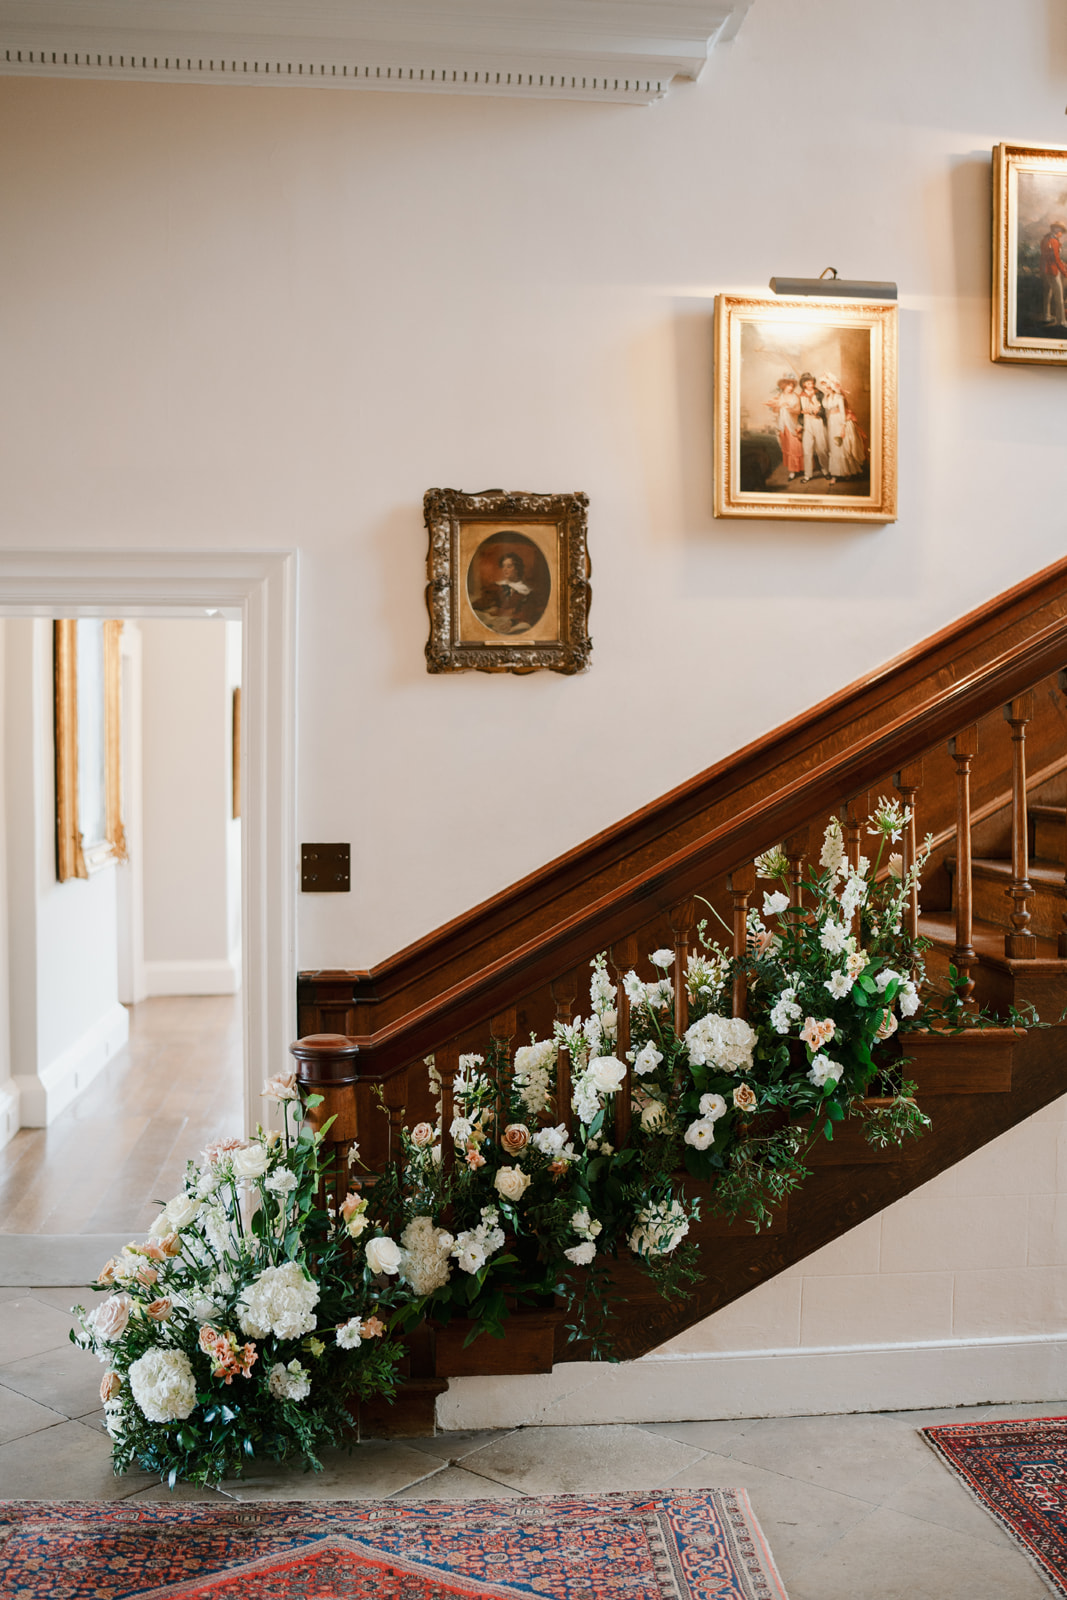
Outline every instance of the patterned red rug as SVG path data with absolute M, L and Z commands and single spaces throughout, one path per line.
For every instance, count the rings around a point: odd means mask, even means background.
M 582 1600 L 786 1600 L 784 1588 L 743 1489 L 669 1493 L 546 1497 L 452 1503 L 422 1501 L 51 1504 L 12 1501 L 0 1506 L 2 1594 L 28 1600 L 314 1600 Z
M 972 1422 L 929 1427 L 919 1432 L 977 1499 L 1015 1539 L 1056 1594 L 1067 1597 L 1067 1417 Z

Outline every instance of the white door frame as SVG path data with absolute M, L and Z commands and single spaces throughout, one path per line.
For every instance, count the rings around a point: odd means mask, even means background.
M 242 867 L 244 1095 L 246 1129 L 262 1119 L 260 1091 L 264 1077 L 285 1069 L 296 1020 L 295 663 L 296 554 L 288 551 L 195 551 L 183 552 L 41 550 L 0 552 L 0 616 L 203 617 L 209 610 L 243 623 L 242 750 Z

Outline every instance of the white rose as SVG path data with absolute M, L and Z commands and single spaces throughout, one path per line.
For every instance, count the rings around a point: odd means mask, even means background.
M 779 892 L 770 893 L 764 892 L 763 916 L 779 915 L 789 907 L 789 898 L 785 893 Z
M 727 1113 L 727 1105 L 725 1100 L 721 1095 L 713 1093 L 705 1093 L 699 1101 L 699 1110 L 702 1118 L 713 1122 Z
M 674 962 L 674 951 L 668 948 L 664 947 L 652 953 L 649 958 L 651 964 L 664 969 L 672 967 Z
M 366 1247 L 366 1258 L 368 1267 L 374 1275 L 396 1275 L 399 1271 L 401 1263 L 401 1249 L 391 1238 L 380 1236 L 369 1241 Z
M 625 1080 L 627 1067 L 616 1058 L 611 1056 L 597 1057 L 590 1062 L 587 1071 L 587 1076 L 598 1094 L 607 1094 L 617 1092 Z
M 262 1144 L 255 1143 L 233 1152 L 232 1171 L 236 1179 L 250 1182 L 262 1177 L 268 1170 L 270 1163 L 269 1153 Z
M 123 1293 L 110 1297 L 92 1313 L 89 1319 L 96 1337 L 103 1343 L 111 1343 L 120 1337 L 129 1322 L 133 1301 L 128 1294 Z
M 167 1203 L 164 1213 L 170 1224 L 170 1231 L 179 1231 L 188 1225 L 196 1216 L 200 1209 L 201 1202 L 182 1192 Z
M 530 1177 L 519 1167 L 501 1167 L 497 1172 L 494 1179 L 494 1186 L 504 1199 L 514 1202 L 519 1201 L 531 1183 Z
M 707 1149 L 714 1141 L 715 1134 L 714 1123 L 709 1120 L 697 1120 L 690 1124 L 685 1133 L 684 1138 L 686 1143 L 698 1150 Z

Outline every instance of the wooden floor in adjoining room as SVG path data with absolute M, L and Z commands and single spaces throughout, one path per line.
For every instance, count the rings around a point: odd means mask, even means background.
M 46 1129 L 23 1129 L 0 1152 L 0 1234 L 99 1234 L 146 1231 L 158 1211 L 154 1201 L 167 1200 L 179 1190 L 186 1163 L 212 1140 L 243 1133 L 241 1004 L 239 995 L 152 998 L 130 1008 L 130 1041 L 101 1072 L 85 1092 Z

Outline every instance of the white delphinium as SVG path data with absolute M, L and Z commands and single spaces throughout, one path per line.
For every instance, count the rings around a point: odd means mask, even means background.
M 823 987 L 829 992 L 832 998 L 839 999 L 846 997 L 852 989 L 854 981 L 846 972 L 834 971 L 828 980 L 824 981 Z
M 237 1303 L 237 1318 L 242 1331 L 253 1338 L 262 1339 L 272 1334 L 279 1339 L 292 1339 L 314 1330 L 317 1324 L 314 1308 L 318 1302 L 320 1294 L 318 1285 L 307 1277 L 298 1262 L 291 1262 L 280 1266 L 268 1267 L 245 1289 Z
M 861 857 L 860 869 L 849 872 L 845 885 L 840 896 L 840 908 L 843 921 L 847 927 L 855 913 L 865 902 L 869 887 L 861 869 L 866 865 Z
M 310 1392 L 311 1384 L 307 1371 L 296 1358 L 286 1365 L 279 1362 L 272 1367 L 268 1376 L 268 1385 L 270 1393 L 276 1398 L 297 1401 L 304 1399 Z
M 583 1027 L 587 1048 L 587 1054 L 591 1057 L 599 1056 L 604 1038 L 604 1032 L 599 1014 L 594 1011 L 585 1020 Z
M 495 1207 L 483 1207 L 481 1213 L 482 1221 L 477 1227 L 461 1232 L 456 1238 L 451 1254 L 462 1271 L 474 1275 L 485 1265 L 490 1256 L 502 1247 L 505 1241 L 505 1235 L 498 1225 L 499 1213 Z
M 686 986 L 692 1000 L 705 1000 L 713 1004 L 722 994 L 726 983 L 730 958 L 727 953 L 716 946 L 711 946 L 711 954 L 691 953 L 687 959 Z
M 535 1041 L 516 1049 L 513 1066 L 513 1083 L 524 1107 L 531 1117 L 536 1117 L 551 1102 L 551 1076 L 557 1059 L 558 1047 L 555 1040 Z
M 735 1073 L 749 1070 L 752 1065 L 754 1048 L 757 1041 L 756 1032 L 745 1019 L 709 1015 L 693 1023 L 686 1032 L 685 1039 L 691 1062 L 696 1065 L 707 1065 L 724 1072 Z
M 634 1228 L 628 1239 L 629 1248 L 637 1255 L 652 1256 L 672 1253 L 689 1231 L 689 1220 L 682 1205 L 677 1201 L 659 1201 L 637 1214 Z
M 827 1081 L 839 1082 L 843 1069 L 842 1065 L 833 1061 L 824 1055 L 820 1054 L 814 1057 L 808 1072 L 808 1077 L 816 1087 L 823 1087 Z
M 420 1296 L 429 1294 L 449 1281 L 451 1274 L 450 1257 L 455 1241 L 453 1235 L 446 1230 L 437 1226 L 429 1216 L 419 1216 L 412 1219 L 399 1237 L 402 1248 L 400 1276 Z
M 590 982 L 590 999 L 592 1010 L 599 1014 L 616 1006 L 616 995 L 614 983 L 607 971 L 605 959 L 601 954 L 591 961 L 592 974 Z
M 484 1064 L 484 1058 L 481 1054 L 468 1053 L 459 1056 L 458 1067 L 453 1079 L 453 1100 L 455 1107 L 466 1111 L 468 1101 L 477 1099 L 479 1092 L 490 1088 L 489 1080 L 485 1075 L 478 1072 L 477 1068 Z
M 803 1014 L 803 1008 L 796 1000 L 796 988 L 790 987 L 784 990 L 770 1012 L 770 1020 L 772 1025 L 780 1035 L 789 1033 L 793 1025 L 799 1021 Z
M 163 1423 L 182 1420 L 191 1415 L 196 1403 L 196 1382 L 188 1356 L 181 1350 L 154 1346 L 130 1365 L 127 1376 L 135 1403 L 148 1422 Z
M 841 872 L 844 858 L 844 843 L 842 827 L 839 818 L 831 817 L 825 829 L 823 843 L 820 854 L 820 864 L 835 877 Z
M 644 1076 L 654 1071 L 663 1060 L 663 1055 L 650 1040 L 633 1055 L 633 1065 L 634 1073 L 638 1076 Z
M 847 927 L 830 918 L 826 922 L 820 934 L 819 941 L 822 948 L 832 955 L 842 954 L 846 952 L 849 939 L 849 935 Z

